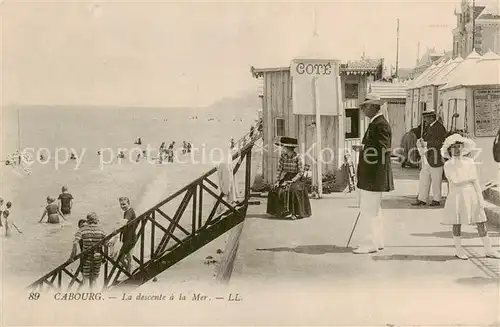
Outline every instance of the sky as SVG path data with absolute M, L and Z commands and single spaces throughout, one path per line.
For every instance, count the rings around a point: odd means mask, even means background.
M 400 38 L 399 67 L 414 68 L 419 41 L 421 56 L 429 46 L 439 51 L 452 49 L 452 30 L 455 25 L 454 10 L 460 0 L 426 1 L 335 1 L 319 3 L 283 2 L 214 2 L 106 1 L 25 2 L 4 0 L 0 6 L 2 21 L 1 43 L 2 47 L 2 104 L 57 105 L 147 106 L 205 106 L 223 97 L 234 96 L 253 89 L 257 92 L 257 81 L 250 74 L 250 66 L 261 67 L 287 66 L 308 42 L 314 29 L 314 11 L 316 11 L 316 30 L 332 54 L 332 59 L 349 60 L 359 59 L 364 52 L 367 57 L 384 58 L 389 67 L 396 62 L 396 19 L 400 19 Z

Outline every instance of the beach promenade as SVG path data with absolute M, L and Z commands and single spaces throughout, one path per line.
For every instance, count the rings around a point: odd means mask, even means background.
M 498 260 L 484 258 L 484 251 L 475 227 L 463 227 L 463 243 L 471 260 L 463 261 L 456 258 L 450 228 L 441 224 L 442 208 L 416 208 L 411 206 L 418 188 L 418 170 L 402 170 L 394 165 L 395 191 L 385 195 L 383 203 L 385 218 L 385 250 L 369 255 L 355 255 L 346 245 L 358 213 L 356 193 L 337 193 L 325 195 L 322 200 L 311 200 L 313 217 L 295 221 L 278 220 L 265 214 L 267 200 L 261 199 L 261 205 L 249 207 L 248 213 L 231 282 L 233 288 L 243 287 L 251 285 L 253 289 L 267 290 L 262 298 L 264 311 L 278 309 L 271 303 L 279 303 L 283 315 L 278 322 L 288 324 L 369 325 L 402 324 L 445 325 L 459 323 L 467 325 L 490 325 L 498 323 L 500 303 L 500 273 Z M 368 227 L 360 221 L 353 236 L 350 247 L 356 245 L 362 234 L 361 229 Z M 489 226 L 493 245 L 499 250 L 499 230 Z M 264 321 L 253 321 L 258 324 Z

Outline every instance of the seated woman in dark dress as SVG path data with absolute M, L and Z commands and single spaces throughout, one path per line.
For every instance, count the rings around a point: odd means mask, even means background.
M 294 149 L 299 146 L 296 138 L 282 137 L 278 145 L 282 146 L 286 150 L 281 155 L 278 163 L 278 167 L 276 181 L 268 196 L 267 213 L 279 217 L 285 217 L 294 220 L 298 218 L 302 218 L 311 216 L 311 208 L 308 195 L 308 191 L 305 183 L 302 179 L 304 172 L 304 166 L 302 160 Z

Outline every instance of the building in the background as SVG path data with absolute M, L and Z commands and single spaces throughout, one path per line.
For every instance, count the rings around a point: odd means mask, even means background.
M 449 60 L 452 56 L 452 51 L 447 52 L 443 51 L 439 52 L 434 48 L 429 48 L 424 54 L 418 61 L 415 68 L 409 73 L 411 79 L 416 79 L 425 71 L 434 64 L 438 64 L 441 62 Z
M 422 123 L 422 115 L 427 112 L 431 111 L 438 112 L 442 111 L 442 101 L 439 96 L 439 88 L 444 85 L 455 69 L 459 67 L 463 61 L 461 57 L 436 64 L 431 66 L 417 78 L 407 84 L 407 91 L 405 128 L 406 132 Z M 470 55 L 467 61 L 475 60 L 475 55 Z M 478 56 L 477 53 L 473 53 Z
M 487 2 L 476 0 L 474 6 L 471 0 L 462 0 L 460 9 L 455 11 L 457 25 L 453 32 L 453 57 L 459 56 L 465 58 L 474 50 L 482 55 L 490 50 L 500 54 L 500 16 L 498 10 L 498 4 L 495 0 Z M 473 25 L 475 28 L 475 33 L 473 33 Z
M 411 78 L 411 74 L 413 70 L 413 68 L 399 68 L 398 70 L 398 74 L 397 76 L 400 81 L 403 81 L 408 80 Z
M 449 76 L 446 84 L 440 88 L 439 96 L 443 104 L 443 116 L 445 124 L 449 130 L 462 130 L 476 142 L 477 148 L 482 150 L 474 158 L 479 166 L 479 177 L 482 185 L 491 180 L 497 181 L 500 177 L 499 165 L 494 160 L 492 154 L 492 145 L 497 132 L 500 128 L 500 82 L 498 77 L 500 69 L 500 56 L 492 52 L 488 52 L 481 57 L 474 51 L 464 60 L 460 64 Z

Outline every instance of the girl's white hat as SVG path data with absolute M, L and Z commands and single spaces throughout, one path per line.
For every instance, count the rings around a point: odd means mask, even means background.
M 468 138 L 464 137 L 459 134 L 453 134 L 448 137 L 445 140 L 441 149 L 441 154 L 443 158 L 450 159 L 450 156 L 448 150 L 450 147 L 456 143 L 462 143 L 463 145 L 462 155 L 466 155 L 470 153 L 475 149 L 476 145 L 474 141 Z

